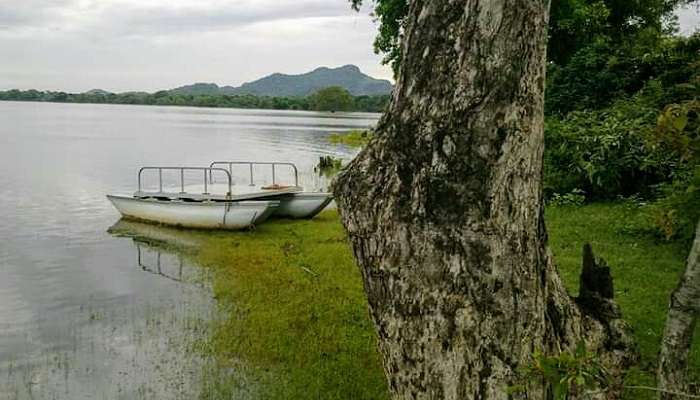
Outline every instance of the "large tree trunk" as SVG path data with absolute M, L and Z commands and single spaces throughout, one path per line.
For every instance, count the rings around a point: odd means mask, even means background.
M 398 399 L 507 399 L 507 386 L 516 382 L 519 369 L 529 363 L 536 350 L 552 353 L 573 348 L 582 339 L 610 365 L 623 367 L 630 359 L 622 323 L 612 300 L 592 286 L 579 304 L 566 293 L 548 253 L 542 194 L 543 134 L 543 100 L 548 0 L 412 0 L 403 45 L 401 70 L 389 109 L 378 124 L 375 138 L 336 179 L 334 192 L 362 274 L 392 394 Z M 545 384 L 533 382 L 522 396 L 540 400 L 550 396 Z
M 658 387 L 667 391 L 684 393 L 688 391 L 688 382 L 687 378 L 688 360 L 697 321 L 700 311 L 700 222 L 697 228 L 694 242 L 687 263 L 686 268 L 678 286 L 672 295 L 663 339 L 659 358 L 658 373 Z M 665 400 L 681 398 L 665 392 L 661 392 L 660 399 Z

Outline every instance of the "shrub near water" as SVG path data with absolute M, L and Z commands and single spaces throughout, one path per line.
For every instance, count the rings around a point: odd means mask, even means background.
M 334 144 L 342 144 L 353 147 L 361 147 L 367 144 L 372 137 L 372 132 L 365 130 L 354 130 L 349 132 L 341 133 L 337 133 L 331 134 L 328 138 L 329 141 Z
M 672 152 L 655 144 L 660 140 L 658 127 L 663 121 L 684 122 L 676 116 L 685 115 L 691 119 L 683 134 L 669 135 L 673 140 L 699 137 L 697 125 L 692 123 L 693 116 L 698 114 L 693 106 L 700 97 L 700 33 L 687 38 L 641 32 L 637 40 L 621 43 L 606 41 L 596 41 L 581 50 L 564 66 L 552 65 L 548 76 L 546 101 L 547 105 L 545 161 L 547 195 L 571 193 L 575 190 L 583 190 L 587 200 L 607 200 L 636 195 L 652 199 L 658 194 L 658 185 L 674 183 L 676 187 L 683 186 L 679 176 L 686 175 L 686 162 Z
M 648 137 L 655 126 L 658 110 L 644 105 L 642 101 L 638 100 L 621 101 L 612 108 L 598 111 L 574 112 L 562 119 L 549 118 L 546 124 L 545 177 L 545 190 L 550 197 L 555 193 L 568 193 L 578 189 L 583 191 L 589 199 L 613 199 L 619 196 L 627 196 L 638 194 L 651 195 L 653 186 L 670 179 L 676 165 L 675 158 L 670 154 L 655 150 L 648 142 Z

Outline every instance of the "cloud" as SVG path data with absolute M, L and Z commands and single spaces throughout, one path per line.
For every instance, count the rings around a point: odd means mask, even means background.
M 62 23 L 65 19 L 66 14 L 79 7 L 79 2 L 75 0 L 40 0 L 22 1 L 0 0 L 0 28 L 4 31 L 9 31 L 16 32 L 45 27 L 49 24 L 54 23 Z
M 695 6 L 689 6 L 679 9 L 677 15 L 678 13 L 680 28 L 682 33 L 686 34 L 690 34 L 696 32 L 700 27 L 700 8 Z
M 320 66 L 358 65 L 366 72 L 379 77 L 391 77 L 390 69 L 380 65 L 380 57 L 373 53 L 372 44 L 377 29 L 369 15 L 352 12 L 346 0 L 31 0 L 0 0 L 0 52 L 4 61 L 0 64 L 0 89 L 23 88 L 81 91 L 99 87 L 112 91 L 145 90 L 151 91 L 201 81 L 236 85 L 274 72 L 295 73 L 305 72 Z
M 195 32 L 225 31 L 253 24 L 278 20 L 302 20 L 312 18 L 341 16 L 350 14 L 348 4 L 340 0 L 299 0 L 295 1 L 261 0 L 245 0 L 225 1 L 221 0 L 177 1 L 153 0 L 36 0 L 38 1 L 6 2 L 0 3 L 0 27 L 5 34 L 11 33 L 19 35 L 69 33 L 100 35 L 161 36 L 189 34 Z
M 219 7 L 211 4 L 207 7 L 193 5 L 176 7 L 137 6 L 132 8 L 117 7 L 104 14 L 116 19 L 119 28 L 132 32 L 150 34 L 181 34 L 190 32 L 213 31 L 227 30 L 253 24 L 281 20 L 302 20 L 321 17 L 347 16 L 348 12 L 344 7 L 339 7 L 339 2 L 324 0 L 309 0 L 294 2 L 287 2 L 252 0 L 235 2 L 235 6 L 223 6 Z

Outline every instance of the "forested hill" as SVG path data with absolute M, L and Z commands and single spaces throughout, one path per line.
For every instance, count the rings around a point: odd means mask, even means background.
M 213 83 L 198 83 L 169 90 L 175 94 L 200 95 L 214 95 L 218 94 L 227 95 L 237 95 L 250 94 L 258 96 L 284 97 L 307 96 L 321 89 L 332 86 L 342 87 L 354 96 L 375 95 L 382 95 L 389 94 L 392 89 L 392 85 L 389 81 L 376 79 L 363 73 L 357 66 L 347 65 L 342 67 L 334 68 L 321 67 L 307 73 L 296 75 L 291 75 L 276 73 L 252 82 L 246 83 L 239 87 L 225 86 L 221 87 Z

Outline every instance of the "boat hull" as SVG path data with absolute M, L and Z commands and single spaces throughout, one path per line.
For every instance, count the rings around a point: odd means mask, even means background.
M 108 195 L 108 198 L 123 217 L 173 226 L 202 229 L 219 229 L 236 230 L 249 228 L 266 220 L 279 206 L 279 201 L 259 201 L 215 202 L 208 201 L 200 202 L 190 202 L 178 200 L 163 200 L 148 198 L 139 198 Z
M 280 198 L 280 206 L 274 210 L 273 215 L 275 217 L 287 218 L 304 219 L 312 218 L 322 211 L 333 199 L 331 193 L 311 193 L 303 192 L 286 195 Z

